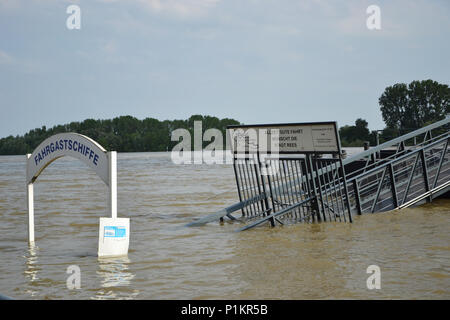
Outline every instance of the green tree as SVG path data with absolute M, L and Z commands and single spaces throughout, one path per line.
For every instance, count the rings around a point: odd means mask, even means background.
M 392 129 L 391 133 L 396 130 L 400 135 L 415 130 L 424 126 L 428 123 L 434 122 L 445 118 L 446 114 L 450 112 L 450 89 L 448 85 L 439 83 L 432 80 L 424 80 L 422 81 L 414 81 L 409 84 L 400 83 L 387 87 L 379 99 L 380 108 L 384 122 L 386 123 L 387 128 Z
M 344 126 L 339 129 L 339 133 L 342 145 L 346 147 L 351 147 L 355 146 L 359 147 L 363 145 L 365 141 L 370 141 L 372 144 L 372 137 L 370 132 L 368 128 L 368 123 L 365 119 L 358 118 L 355 122 L 355 126 L 350 126 L 348 125 Z

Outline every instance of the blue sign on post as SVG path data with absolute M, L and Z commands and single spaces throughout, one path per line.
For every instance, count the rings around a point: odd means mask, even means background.
M 126 237 L 126 229 L 125 227 L 115 226 L 105 226 L 104 229 L 104 237 L 108 237 L 117 238 Z

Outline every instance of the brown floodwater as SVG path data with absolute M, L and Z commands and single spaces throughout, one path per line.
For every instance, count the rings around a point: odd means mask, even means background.
M 298 224 L 273 228 L 264 226 L 240 233 L 234 232 L 241 224 L 214 222 L 201 227 L 188 228 L 183 225 L 238 201 L 232 165 L 174 165 L 168 153 L 118 153 L 118 216 L 131 218 L 130 252 L 126 258 L 97 259 L 98 225 L 100 217 L 108 217 L 106 187 L 94 172 L 76 159 L 64 158 L 52 163 L 35 182 L 35 221 L 36 245 L 30 249 L 27 240 L 27 218 L 25 184 L 25 156 L 0 156 L 0 293 L 16 299 L 450 299 L 450 199 L 439 199 L 419 207 L 397 211 L 356 216 L 353 223 Z M 77 264 L 81 271 L 81 289 L 67 289 L 67 267 Z M 368 290 L 366 282 L 368 277 L 367 268 L 371 265 L 379 266 L 381 273 L 381 289 Z

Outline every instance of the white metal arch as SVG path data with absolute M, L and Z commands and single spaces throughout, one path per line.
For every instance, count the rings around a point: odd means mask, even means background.
M 29 243 L 33 244 L 35 240 L 34 225 L 34 193 L 33 184 L 45 168 L 51 163 L 57 159 L 66 156 L 77 158 L 91 167 L 109 188 L 108 197 L 108 203 L 111 214 L 111 218 L 117 220 L 117 201 L 117 155 L 116 151 L 107 152 L 102 146 L 92 139 L 83 135 L 75 133 L 61 133 L 50 137 L 45 140 L 36 148 L 32 154 L 27 154 L 27 169 L 26 173 L 27 195 L 28 221 L 28 229 Z M 103 230 L 101 230 L 101 235 L 103 234 Z

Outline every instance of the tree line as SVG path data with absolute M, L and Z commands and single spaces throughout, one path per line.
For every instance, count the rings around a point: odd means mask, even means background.
M 32 153 L 39 144 L 47 138 L 58 133 L 73 132 L 85 135 L 95 140 L 107 150 L 114 150 L 120 152 L 143 152 L 166 151 L 171 150 L 179 141 L 171 141 L 171 132 L 176 129 L 181 128 L 187 129 L 191 134 L 192 140 L 194 137 L 194 121 L 202 121 L 202 130 L 204 131 L 210 128 L 215 128 L 220 130 L 225 138 L 226 126 L 241 124 L 236 120 L 227 118 L 221 119 L 211 116 L 194 115 L 186 120 L 167 120 L 161 121 L 154 118 L 147 118 L 140 120 L 134 117 L 128 115 L 106 120 L 101 120 L 87 119 L 81 122 L 72 122 L 68 124 L 55 126 L 51 128 L 42 127 L 31 130 L 22 136 L 10 136 L 0 139 L 0 155 L 17 155 L 21 154 Z M 203 142 L 207 144 L 211 142 Z
M 58 125 L 48 129 L 44 126 L 30 131 L 22 136 L 10 136 L 0 139 L 0 155 L 14 155 L 30 153 L 45 139 L 57 133 L 74 132 L 88 136 L 97 141 L 108 150 L 114 150 L 122 152 L 170 151 L 179 141 L 171 141 L 171 132 L 176 129 L 181 128 L 187 129 L 191 134 L 192 140 L 194 136 L 194 121 L 202 121 L 202 131 L 212 128 L 220 129 L 224 138 L 227 125 L 241 124 L 236 120 L 227 118 L 221 119 L 211 116 L 194 115 L 186 120 L 166 120 L 162 121 L 152 118 L 148 118 L 141 120 L 131 116 L 123 116 L 108 120 L 101 120 L 87 119 L 81 122 L 73 122 L 63 125 Z M 398 83 L 386 88 L 379 99 L 380 110 L 386 126 L 383 130 L 376 130 L 370 131 L 366 120 L 359 118 L 355 121 L 355 125 L 347 125 L 340 128 L 339 131 L 342 147 L 361 147 L 367 140 L 373 147 L 377 142 L 381 143 L 445 118 L 450 112 L 450 89 L 448 85 L 431 80 L 414 81 L 409 84 Z M 211 142 L 203 142 L 205 146 Z

